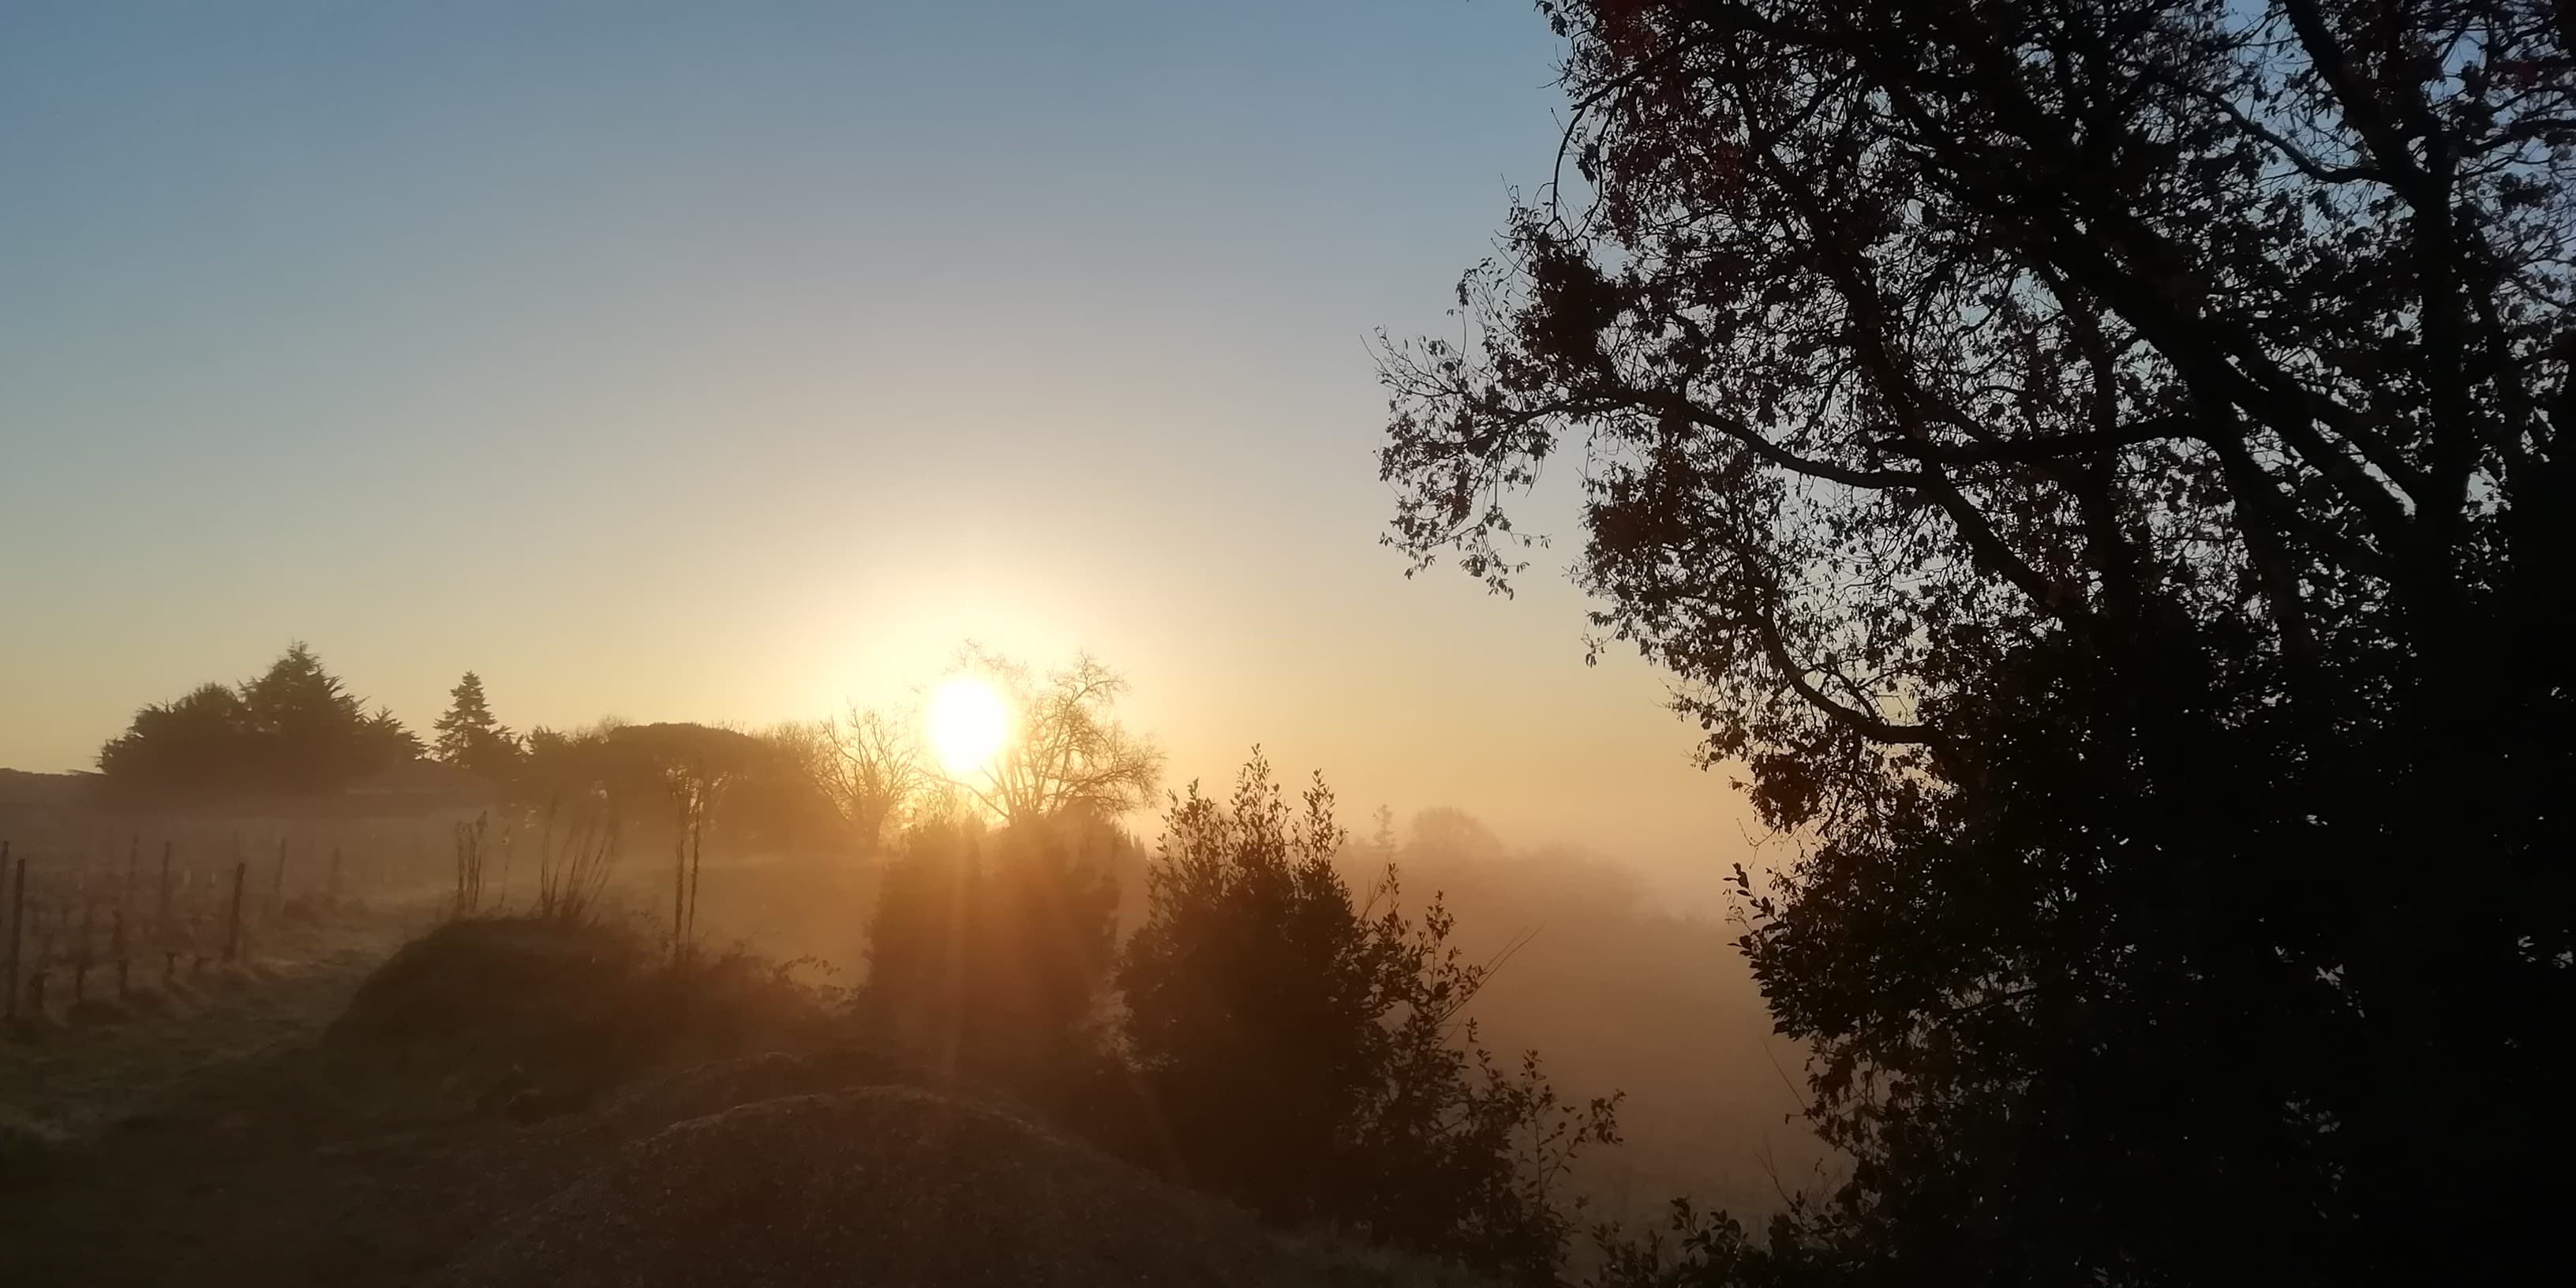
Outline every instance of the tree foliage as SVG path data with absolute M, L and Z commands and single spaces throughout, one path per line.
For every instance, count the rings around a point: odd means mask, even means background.
M 932 772 L 911 714 L 852 705 L 844 717 L 783 728 L 774 735 L 781 749 L 831 803 L 861 854 L 875 854 L 932 785 Z
M 692 824 L 706 825 L 737 842 L 785 847 L 820 838 L 831 821 L 832 809 L 805 777 L 801 765 L 775 741 L 727 728 L 687 722 L 661 722 L 639 725 L 610 720 L 570 732 L 538 727 L 530 731 L 516 790 L 530 806 L 593 800 L 612 804 L 632 840 L 642 833 L 687 832 Z
M 1106 1056 L 1100 1025 L 1103 994 L 1114 955 L 1118 891 L 1112 872 L 1132 842 L 1098 820 L 1062 818 L 989 831 L 973 820 L 938 819 L 912 829 L 886 861 L 869 932 L 869 974 L 860 999 L 861 1013 L 885 1038 L 945 1073 L 999 1084 L 1051 1107 L 1061 1109 L 1093 1088 Z
M 1074 813 L 1112 820 L 1142 805 L 1159 781 L 1164 756 L 1150 741 L 1129 731 L 1114 718 L 1114 708 L 1130 687 L 1125 679 L 1086 653 L 1064 668 L 1040 676 L 1014 660 L 970 646 L 958 668 L 994 686 L 1009 707 L 1016 727 L 991 765 L 948 781 L 1005 824 L 1031 822 Z
M 326 669 L 306 643 L 296 642 L 261 674 L 232 688 L 209 682 L 176 701 L 142 708 L 124 733 L 103 745 L 97 762 L 111 789 L 140 794 L 242 792 L 308 793 L 337 791 L 356 778 L 417 758 L 422 745 L 385 707 L 372 712 Z
M 1228 803 L 1202 796 L 1195 785 L 1174 801 L 1148 882 L 1148 918 L 1125 945 L 1118 969 L 1127 1052 L 1188 1177 L 1289 1224 L 1335 1222 L 1378 1238 L 1550 1283 L 1571 1227 L 1549 1188 L 1583 1142 L 1616 1140 L 1613 1101 L 1567 1104 L 1541 1075 L 1534 1051 L 1514 1071 L 1497 1066 L 1463 1013 L 1489 973 L 1448 943 L 1453 924 L 1436 896 L 1417 921 L 1401 913 L 1393 867 L 1366 903 L 1356 901 L 1334 863 L 1346 840 L 1320 775 L 1293 812 L 1256 750 Z
M 468 670 L 450 692 L 451 704 L 434 726 L 436 736 L 431 745 L 432 757 L 444 763 L 482 776 L 495 783 L 507 783 L 514 774 L 521 751 L 517 736 L 493 716 L 479 674 Z
M 2569 12 L 2538 0 L 2014 0 L 1843 5 L 1810 0 L 1550 0 L 1540 6 L 1567 42 L 1568 174 L 1510 217 L 1507 254 L 1461 283 L 1462 337 L 1388 349 L 1396 544 L 1506 585 L 1525 560 L 1511 500 L 1560 451 L 1581 454 L 1585 585 L 1604 599 L 1599 625 L 1673 671 L 1712 761 L 1738 765 L 1763 816 L 1814 845 L 1752 900 L 1747 950 L 1782 1028 L 1814 1044 L 1818 1124 L 1858 1160 L 1852 1185 L 1811 1212 L 1808 1238 L 1886 1276 L 1932 1282 L 2330 1281 L 2526 1256 L 2571 1131 L 2565 1096 L 2576 923 L 2553 802 L 2568 778 L 2570 470 L 2558 431 L 2576 411 L 2576 329 L 2568 325 L 2576 124 Z M 2442 1106 L 2505 1106 L 2512 1129 L 2462 1131 Z

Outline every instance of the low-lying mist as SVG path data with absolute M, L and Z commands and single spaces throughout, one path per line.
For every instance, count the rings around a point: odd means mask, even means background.
M 1578 1162 L 1575 1185 L 1593 1215 L 1649 1223 L 1678 1194 L 1743 1213 L 1773 1210 L 1786 1192 L 1812 1186 L 1826 1153 L 1799 1120 L 1802 1049 L 1775 1034 L 1733 940 L 1740 930 L 1705 908 L 1681 908 L 1620 860 L 1567 844 L 1515 845 L 1461 810 L 1431 809 L 1353 839 L 1340 860 L 1347 881 L 1364 899 L 1379 889 L 1391 863 L 1403 906 L 1416 912 L 1437 896 L 1456 918 L 1455 943 L 1469 959 L 1498 966 L 1469 1011 L 1488 1047 L 1508 1055 L 1535 1048 L 1558 1084 L 1583 1096 L 1624 1090 L 1621 1145 L 1596 1151 Z M 866 977 L 868 923 L 878 890 L 879 860 L 741 847 L 721 838 L 709 842 L 698 915 L 701 936 L 777 959 L 805 959 L 833 983 L 855 985 Z M 622 864 L 610 897 L 640 919 L 668 915 L 671 840 L 638 835 Z M 1122 934 L 1140 920 L 1157 823 L 1141 816 L 1128 824 L 1138 844 L 1123 850 L 1117 880 Z M 523 903 L 532 895 L 533 871 L 524 867 L 484 897 Z

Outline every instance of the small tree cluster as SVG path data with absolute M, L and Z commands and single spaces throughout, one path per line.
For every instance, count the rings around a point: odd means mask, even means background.
M 1148 884 L 1149 916 L 1127 945 L 1119 967 L 1127 1050 L 1191 1180 L 1227 1194 L 1284 1223 L 1330 1222 L 1417 1249 L 1544 1279 L 1554 1271 L 1570 1228 L 1549 1190 L 1578 1146 L 1615 1140 L 1614 1099 L 1568 1104 L 1541 1074 L 1535 1052 L 1507 1071 L 1481 1045 L 1465 1009 L 1490 973 L 1449 944 L 1453 923 L 1436 896 L 1417 921 L 1401 912 L 1393 866 L 1368 900 L 1356 900 L 1334 863 L 1346 840 L 1320 775 L 1292 810 L 1257 750 L 1227 803 L 1190 791 L 1175 800 Z
M 1036 1099 L 1061 1104 L 1088 1081 L 1103 1048 L 1099 1026 L 1103 986 L 1114 960 L 1117 887 L 1111 871 L 1131 842 L 1105 823 L 1069 816 L 988 831 L 974 821 L 940 821 L 914 829 L 886 864 L 870 935 L 868 980 L 860 1002 L 865 1017 L 884 1037 L 945 1073 L 1003 1085 Z
M 111 787 L 128 793 L 273 792 L 330 792 L 362 776 L 418 757 L 421 743 L 386 707 L 372 711 L 325 668 L 310 647 L 298 641 L 258 676 L 232 687 L 209 683 L 172 702 L 145 707 L 137 713 L 127 731 L 103 745 L 97 763 Z
M 567 732 L 540 726 L 530 731 L 511 794 L 527 805 L 602 797 L 615 805 L 629 841 L 687 831 L 694 820 L 709 836 L 722 835 L 728 842 L 787 849 L 830 831 L 832 808 L 775 739 L 697 723 L 628 724 L 611 720 Z
M 1116 937 L 1117 870 L 1145 859 L 1130 840 L 1086 809 L 989 830 L 970 818 L 915 827 L 888 860 L 873 924 L 862 1016 L 883 1038 L 953 1076 L 1001 1085 L 1069 1119 L 1094 1138 L 1289 1225 L 1333 1224 L 1369 1238 L 1544 1282 L 1555 1274 L 1573 1226 L 1554 1190 L 1582 1145 L 1616 1140 L 1615 1098 L 1571 1103 L 1546 1081 L 1535 1054 L 1501 1063 L 1481 1045 L 1465 1010 L 1491 972 L 1451 945 L 1453 922 L 1436 897 L 1417 919 L 1401 911 L 1393 867 L 1366 900 L 1356 899 L 1335 866 L 1346 840 L 1320 779 L 1292 812 L 1256 751 L 1229 803 L 1190 790 L 1173 801 L 1158 853 L 1145 866 L 1149 911 L 1122 949 Z M 1124 1014 L 1109 1026 L 1112 983 Z

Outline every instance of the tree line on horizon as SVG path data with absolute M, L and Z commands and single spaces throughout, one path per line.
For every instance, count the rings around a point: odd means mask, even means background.
M 258 800 L 336 795 L 373 773 L 425 759 L 481 779 L 499 816 L 479 826 L 502 844 L 522 825 L 548 834 L 558 826 L 607 831 L 711 829 L 735 849 L 876 856 L 909 831 L 944 822 L 1001 828 L 1074 816 L 1120 819 L 1146 804 L 1162 770 L 1160 748 L 1127 730 L 1113 715 L 1128 682 L 1087 653 L 1046 673 L 969 644 L 949 672 L 972 675 L 1001 694 L 1013 714 L 1014 734 L 985 765 L 950 773 L 930 753 L 917 704 L 850 708 L 842 718 L 788 722 L 758 731 L 693 722 L 635 724 L 610 717 L 568 730 L 533 725 L 523 734 L 498 720 L 479 673 L 464 672 L 425 744 L 382 705 L 372 711 L 299 640 L 258 676 L 237 685 L 207 684 L 172 702 L 149 705 L 97 757 L 109 799 L 128 807 L 189 809 L 235 796 Z
M 1021 729 L 988 764 L 963 774 L 946 773 L 931 756 L 915 705 L 851 706 L 841 717 L 784 723 L 757 731 L 693 722 L 631 723 L 611 718 L 567 730 L 535 725 L 522 734 L 498 719 L 479 672 L 464 672 L 425 744 L 383 705 L 372 711 L 299 640 L 258 677 L 232 686 L 209 683 L 175 701 L 147 706 L 101 749 L 97 762 L 107 789 L 129 803 L 186 803 L 236 793 L 326 796 L 393 766 L 424 758 L 475 775 L 510 809 L 605 801 L 640 817 L 675 791 L 696 790 L 745 844 L 874 852 L 914 820 L 976 814 L 998 823 L 1046 818 L 1077 807 L 1115 818 L 1143 805 L 1162 768 L 1160 749 L 1128 732 L 1112 715 L 1128 681 L 1086 653 L 1049 672 L 969 644 L 950 671 L 974 676 L 1000 693 Z

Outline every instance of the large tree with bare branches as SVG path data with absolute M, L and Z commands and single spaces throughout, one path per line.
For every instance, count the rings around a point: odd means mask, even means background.
M 2576 237 L 2576 16 L 2544 0 L 1894 0 L 1550 0 L 1572 105 L 1558 181 L 1511 214 L 1505 252 L 1461 283 L 1461 336 L 1388 348 L 1396 543 L 1505 585 L 1527 560 L 1512 501 L 1556 457 L 1574 457 L 1586 491 L 1580 580 L 1604 600 L 1598 623 L 1679 677 L 1678 704 L 1805 857 L 1756 885 L 1746 948 L 1783 1028 L 1814 1043 L 1818 1125 L 1857 1159 L 1851 1184 L 1813 1209 L 1812 1239 L 1882 1273 L 1945 1282 L 2331 1281 L 2525 1252 L 2571 1129 L 2564 1095 L 2576 936 L 2560 814 L 2568 773 L 2571 359 L 2569 250 Z
M 1153 742 L 1126 729 L 1114 716 L 1114 707 L 1129 689 L 1126 679 L 1086 653 L 1067 666 L 1041 675 L 1011 659 L 971 646 L 959 661 L 959 670 L 991 684 L 1011 712 L 1012 734 L 990 764 L 955 775 L 948 781 L 1006 825 L 1038 821 L 1075 811 L 1110 821 L 1140 806 L 1158 783 L 1164 758 Z
M 771 732 L 771 740 L 833 806 L 862 855 L 876 853 L 920 792 L 931 783 L 931 771 L 910 713 L 851 705 L 845 717 L 783 726 Z

